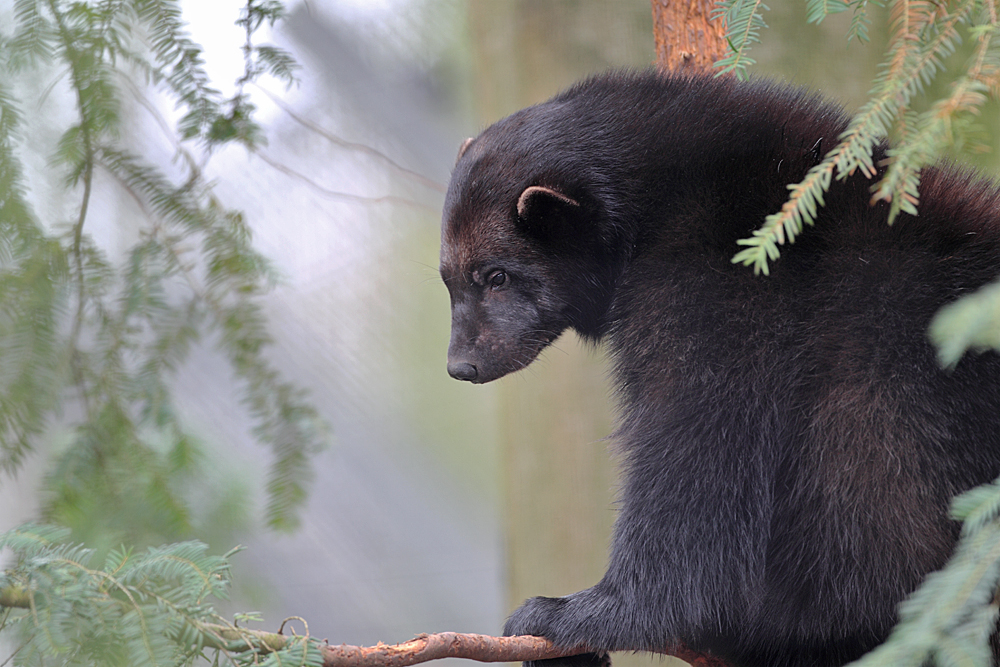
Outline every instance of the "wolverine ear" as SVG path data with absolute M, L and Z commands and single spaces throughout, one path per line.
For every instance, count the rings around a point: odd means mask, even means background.
M 529 186 L 520 195 L 517 204 L 518 223 L 523 229 L 536 238 L 551 241 L 573 231 L 569 215 L 573 209 L 579 209 L 579 203 L 570 197 L 555 190 L 544 186 Z
M 463 141 L 459 149 L 456 159 L 456 164 L 460 160 L 474 140 L 472 136 Z
M 529 186 L 521 194 L 517 203 L 517 212 L 520 219 L 525 222 L 529 222 L 533 219 L 543 217 L 567 206 L 578 207 L 579 203 L 573 199 L 552 189 L 542 186 Z

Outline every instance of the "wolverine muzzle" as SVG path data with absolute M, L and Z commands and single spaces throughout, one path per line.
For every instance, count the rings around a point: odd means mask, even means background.
M 455 379 L 467 381 L 475 381 L 478 375 L 478 370 L 476 366 L 470 363 L 462 361 L 456 362 L 449 362 L 447 368 L 449 375 Z

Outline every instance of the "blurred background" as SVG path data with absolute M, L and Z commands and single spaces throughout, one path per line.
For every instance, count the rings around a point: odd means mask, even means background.
M 265 36 L 296 56 L 300 84 L 290 89 L 265 79 L 250 91 L 269 143 L 254 155 L 232 146 L 215 155 L 205 167 L 225 205 L 244 211 L 258 249 L 273 261 L 283 279 L 264 301 L 275 343 L 269 358 L 288 379 L 309 390 L 310 400 L 331 427 L 330 445 L 312 461 L 316 475 L 297 531 L 274 533 L 260 520 L 267 453 L 254 444 L 227 365 L 207 349 L 197 349 L 177 377 L 178 406 L 206 449 L 205 483 L 192 490 L 196 535 L 220 551 L 241 543 L 248 549 L 236 557 L 233 609 L 262 611 L 270 628 L 292 614 L 307 619 L 312 633 L 339 644 L 396 643 L 421 632 L 454 631 L 498 634 L 505 616 L 528 595 L 562 595 L 594 584 L 603 573 L 614 510 L 615 473 L 606 438 L 613 426 L 613 413 L 601 353 L 566 335 L 526 370 L 485 387 L 455 382 L 444 371 L 449 323 L 448 295 L 437 274 L 440 207 L 460 142 L 511 111 L 546 99 L 582 76 L 611 68 L 648 66 L 654 58 L 649 0 L 289 0 L 287 19 Z M 807 26 L 804 3 L 782 3 L 769 13 L 755 72 L 819 90 L 853 109 L 862 103 L 883 49 L 884 26 L 876 19 L 870 45 L 845 44 L 848 17 Z M 208 72 L 222 89 L 240 75 L 242 32 L 234 23 L 242 3 L 234 0 L 190 1 L 183 5 L 193 39 L 205 47 Z M 16 475 L 0 478 L 0 532 L 36 516 L 42 501 L 38 493 L 60 439 L 56 430 Z M 46 123 L 72 106 L 56 88 L 32 117 L 37 182 L 52 182 L 52 190 L 31 192 L 40 214 L 76 200 L 45 175 Z M 95 205 L 103 212 L 87 229 L 110 248 L 124 247 L 135 238 L 135 211 L 111 188 Z M 175 148 L 148 110 L 138 101 L 131 107 L 133 140 L 149 158 L 168 166 Z M 0 18 L 12 16 L 12 0 L 0 0 Z M 176 112 L 160 103 L 160 114 L 175 120 Z

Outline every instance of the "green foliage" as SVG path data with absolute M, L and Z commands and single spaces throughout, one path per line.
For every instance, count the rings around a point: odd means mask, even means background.
M 756 273 L 769 274 L 769 263 L 780 258 L 780 245 L 793 242 L 807 224 L 812 225 L 834 178 L 842 179 L 859 172 L 872 180 L 872 202 L 888 201 L 890 225 L 900 214 L 917 215 L 921 170 L 939 159 L 944 152 L 977 147 L 976 136 L 983 130 L 975 120 L 985 103 L 1000 96 L 1000 26 L 995 5 L 990 1 L 967 0 L 945 3 L 897 0 L 888 4 L 892 35 L 885 58 L 870 91 L 868 102 L 858 110 L 836 145 L 799 183 L 789 184 L 790 197 L 780 210 L 768 216 L 751 237 L 737 242 L 745 248 L 735 255 L 732 262 L 753 266 Z M 954 366 L 966 350 L 1000 349 L 1000 294 L 993 285 L 967 297 L 938 314 L 930 332 L 943 366 Z M 745 77 L 744 65 L 752 63 L 745 55 L 751 43 L 760 41 L 754 25 L 762 25 L 758 4 L 742 0 L 720 1 L 717 15 L 727 17 L 732 54 L 718 64 L 722 72 L 731 71 Z M 855 11 L 847 39 L 867 40 L 869 0 L 808 0 L 808 21 L 818 22 L 833 12 Z M 971 55 L 944 95 L 928 99 L 929 87 L 946 71 L 945 62 L 963 41 L 975 45 Z M 884 162 L 876 163 L 874 153 L 885 145 L 891 139 Z M 741 41 L 733 32 L 747 36 Z
M 730 0 L 725 2 L 717 2 L 712 15 L 713 20 L 725 19 L 726 28 L 726 39 L 731 49 L 730 55 L 716 62 L 715 67 L 719 68 L 719 74 L 733 73 L 737 78 L 744 80 L 748 77 L 747 68 L 755 64 L 755 60 L 748 55 L 752 43 L 760 43 L 760 31 L 768 27 L 763 19 L 763 12 L 770 9 L 759 0 Z
M 868 14 L 869 4 L 882 7 L 883 3 L 879 0 L 862 0 L 853 3 L 853 7 L 854 11 L 851 24 L 848 33 L 848 41 L 855 39 L 863 43 L 869 43 L 869 38 L 868 29 L 871 24 L 871 20 Z M 824 17 L 818 17 L 816 21 L 817 23 Z
M 67 261 L 57 242 L 46 237 L 36 224 L 31 209 L 25 198 L 21 165 L 15 154 L 19 113 L 6 87 L 0 84 L 0 301 L 4 306 L 0 311 L 0 354 L 4 360 L 0 373 L 0 472 L 10 471 L 18 465 L 30 448 L 31 440 L 43 430 L 48 415 L 58 401 L 57 379 L 60 375 L 62 352 L 55 329 L 65 310 L 65 300 L 62 288 L 67 276 Z
M 781 210 L 767 217 L 762 227 L 750 238 L 739 241 L 745 247 L 732 261 L 753 266 L 756 273 L 768 274 L 768 263 L 780 257 L 779 245 L 793 242 L 805 225 L 813 223 L 833 178 L 842 179 L 859 171 L 873 181 L 873 202 L 883 200 L 890 203 L 890 223 L 902 213 L 916 215 L 920 170 L 937 160 L 945 149 L 967 145 L 979 129 L 973 121 L 980 108 L 1000 91 L 1000 43 L 996 7 L 990 1 L 964 0 L 947 3 L 896 0 L 888 4 L 892 36 L 888 50 L 869 95 L 869 100 L 856 114 L 834 148 L 807 175 L 803 181 L 789 186 L 790 197 Z M 730 38 L 733 53 L 717 66 L 742 76 L 740 65 L 750 62 L 744 54 L 760 35 L 751 27 L 762 20 L 757 4 L 743 0 L 723 0 L 716 13 L 736 22 L 727 29 L 744 31 L 746 40 Z M 809 0 L 808 21 L 818 22 L 831 13 L 853 10 L 855 14 L 847 38 L 867 39 L 869 0 Z M 944 62 L 964 39 L 975 44 L 975 51 L 947 95 L 925 101 L 928 88 L 945 69 Z M 890 137 L 894 140 L 884 165 L 876 165 L 872 154 Z
M 235 665 L 322 666 L 320 643 L 308 637 L 288 638 L 243 630 L 225 622 L 212 608 L 213 600 L 226 600 L 230 578 L 230 558 L 236 550 L 221 556 L 210 556 L 206 545 L 196 542 L 183 542 L 136 553 L 123 547 L 112 551 L 100 562 L 93 550 L 68 542 L 69 530 L 47 526 L 26 526 L 0 535 L 0 548 L 7 547 L 17 556 L 16 566 L 0 574 L 0 629 L 16 640 L 15 665 L 116 666 L 154 665 L 163 667 L 189 665 L 205 660 L 218 664 L 222 656 Z
M 232 96 L 226 98 L 210 84 L 200 48 L 185 31 L 178 0 L 112 0 L 73 2 L 66 0 L 16 0 L 13 24 L 0 27 L 0 303 L 0 355 L 0 470 L 13 473 L 59 415 L 81 415 L 69 424 L 69 438 L 47 476 L 45 516 L 83 531 L 144 544 L 190 535 L 191 513 L 184 491 L 200 479 L 205 456 L 176 413 L 171 387 L 173 377 L 197 343 L 212 342 L 238 379 L 257 439 L 272 450 L 267 521 L 274 527 L 292 527 L 310 477 L 309 458 L 325 441 L 325 428 L 301 392 L 283 380 L 265 357 L 270 339 L 259 300 L 276 282 L 269 262 L 252 248 L 250 231 L 241 213 L 224 207 L 201 172 L 197 151 L 207 157 L 222 144 L 235 142 L 253 150 L 263 139 L 244 86 L 267 74 L 293 84 L 295 63 L 285 51 L 253 42 L 259 28 L 280 19 L 284 6 L 273 0 L 248 0 L 237 22 L 245 31 L 245 69 Z M 50 169 L 60 173 L 68 193 L 78 201 L 70 221 L 38 218 L 29 204 L 21 154 L 40 148 L 23 137 L 21 110 L 39 107 L 63 90 L 73 99 L 75 115 L 48 150 Z M 124 144 L 123 87 L 138 95 L 148 85 L 171 96 L 182 113 L 177 130 L 177 163 L 183 173 L 172 178 Z M 138 229 L 139 240 L 119 260 L 88 233 L 96 216 L 104 228 L 118 223 L 93 203 L 98 182 L 127 194 L 143 214 L 127 224 Z M 57 81 L 35 97 L 17 97 L 26 79 Z
M 908 666 L 919 667 L 932 664 L 951 666 L 988 667 L 993 663 L 988 638 L 996 629 L 999 610 L 993 599 L 1000 584 L 1000 479 L 991 484 L 975 488 L 956 498 L 952 506 L 952 518 L 964 521 L 961 541 L 945 568 L 928 576 L 924 583 L 900 607 L 900 621 L 884 644 L 854 663 L 853 667 Z
M 967 350 L 981 352 L 989 349 L 1000 350 L 1000 283 L 994 282 L 941 309 L 935 316 L 931 323 L 929 335 L 938 350 L 938 361 L 943 367 L 953 368 Z

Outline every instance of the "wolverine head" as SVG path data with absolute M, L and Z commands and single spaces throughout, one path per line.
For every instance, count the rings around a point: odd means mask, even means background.
M 596 338 L 595 296 L 603 292 L 597 276 L 604 252 L 598 239 L 597 222 L 603 208 L 593 198 L 580 169 L 575 171 L 567 160 L 558 158 L 560 140 L 541 142 L 531 117 L 538 110 L 528 109 L 497 124 L 476 139 L 463 143 L 446 198 L 443 218 L 440 272 L 451 298 L 452 325 L 447 368 L 451 377 L 476 383 L 489 382 L 526 366 L 569 326 Z

